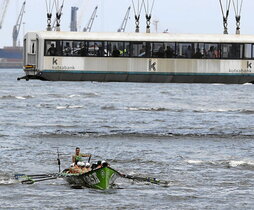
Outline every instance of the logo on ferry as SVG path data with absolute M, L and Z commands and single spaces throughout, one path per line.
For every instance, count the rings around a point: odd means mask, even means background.
M 149 72 L 153 72 L 157 71 L 157 59 L 149 59 L 148 62 L 148 70 Z
M 252 62 L 248 61 L 247 62 L 247 67 L 248 69 L 252 68 Z
M 52 63 L 54 65 L 58 65 L 58 60 L 55 58 L 53 58 Z

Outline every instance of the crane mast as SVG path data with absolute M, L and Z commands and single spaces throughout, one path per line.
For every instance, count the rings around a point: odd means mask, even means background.
M 0 7 L 3 9 L 0 9 L 0 28 L 1 30 L 2 26 L 5 16 L 9 3 L 10 0 L 4 0 L 3 5 Z
M 119 29 L 118 28 L 118 32 L 125 32 L 125 31 L 128 21 L 130 14 L 131 7 L 130 6 L 127 10 L 126 14 L 122 23 Z
M 25 7 L 26 1 L 24 1 L 20 12 L 16 23 L 13 28 L 13 34 L 12 32 L 13 42 L 13 47 L 16 47 L 17 45 L 17 40 L 20 30 L 22 22 L 23 16 L 25 12 Z
M 92 14 L 91 18 L 90 18 L 88 23 L 86 27 L 84 27 L 83 31 L 86 32 L 90 32 L 92 28 L 96 15 L 98 8 L 98 6 L 96 6 Z

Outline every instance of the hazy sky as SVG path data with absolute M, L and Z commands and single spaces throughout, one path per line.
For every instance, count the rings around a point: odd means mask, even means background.
M 158 26 L 158 32 L 162 32 L 167 29 L 169 33 L 223 33 L 222 17 L 219 4 L 219 0 L 155 0 L 155 4 L 152 19 L 159 21 Z M 71 6 L 79 6 L 80 8 L 78 12 L 79 20 L 79 29 L 83 28 L 87 23 L 95 6 L 98 5 L 98 14 L 93 26 L 93 31 L 108 31 L 115 32 L 119 27 L 129 5 L 132 5 L 130 0 L 65 0 L 62 20 L 61 25 L 61 29 L 65 31 L 69 30 L 70 22 L 70 16 Z M 45 30 L 46 26 L 46 11 L 45 0 L 27 0 L 26 11 L 23 21 L 24 23 L 21 29 L 19 39 L 22 43 L 22 38 L 25 32 L 32 31 Z M 21 6 L 24 0 L 10 0 L 10 4 L 4 22 L 3 27 L 0 31 L 0 47 L 6 46 L 12 44 L 12 28 L 15 23 Z M 254 34 L 254 0 L 244 0 L 241 23 L 241 34 Z M 235 20 L 233 7 L 231 7 L 231 13 L 229 19 L 229 33 L 235 33 Z M 134 16 L 132 9 L 130 18 L 126 31 L 135 31 Z M 141 20 L 141 31 L 145 31 L 145 14 L 143 9 Z M 156 30 L 152 23 L 152 31 Z M 3 0 L 0 0 L 0 5 L 2 5 Z M 136 2 L 139 0 L 133 0 Z

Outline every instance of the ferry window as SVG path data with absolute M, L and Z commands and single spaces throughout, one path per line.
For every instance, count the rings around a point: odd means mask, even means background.
M 252 45 L 250 44 L 245 44 L 244 47 L 244 58 L 251 58 L 252 56 Z
M 73 41 L 73 51 L 72 55 L 75 56 L 79 56 L 80 55 L 80 51 L 82 43 L 81 41 Z
M 252 58 L 254 58 L 254 44 L 252 44 Z
M 144 42 L 132 42 L 130 48 L 131 56 L 134 57 L 146 57 L 146 43 Z
M 130 42 L 124 42 L 124 45 L 123 56 L 128 57 L 130 56 Z
M 204 43 L 194 43 L 193 46 L 193 54 L 192 58 L 194 58 L 199 59 L 204 58 Z
M 95 42 L 94 41 L 91 41 L 87 42 L 88 51 L 86 52 L 88 52 L 87 56 L 96 56 L 95 47 Z
M 165 43 L 165 57 L 168 58 L 172 58 L 176 56 L 176 44 L 174 43 Z
M 221 52 L 220 45 L 215 43 L 206 43 L 204 46 L 203 52 L 204 58 L 212 59 L 215 58 L 220 58 L 221 56 Z
M 194 49 L 192 45 L 192 43 L 179 43 L 178 56 L 178 57 L 185 58 L 192 58 L 192 57 L 194 54 Z
M 165 50 L 164 43 L 153 43 L 152 57 L 164 58 L 165 54 Z
M 57 55 L 56 42 L 57 41 L 45 41 L 45 53 L 43 54 L 50 56 L 55 56 Z
M 238 59 L 242 58 L 243 52 L 243 45 L 241 44 L 223 44 L 222 47 L 222 58 L 225 58 Z
M 105 49 L 104 42 L 95 42 L 95 50 L 96 56 L 101 57 L 105 57 L 103 56 L 107 55 L 107 50 L 105 53 Z
M 110 56 L 115 57 L 125 56 L 124 55 L 124 43 L 122 42 L 108 42 L 108 51 L 110 52 Z
M 63 55 L 65 56 L 69 56 L 73 55 L 73 44 L 72 46 L 73 42 L 71 41 L 63 41 Z

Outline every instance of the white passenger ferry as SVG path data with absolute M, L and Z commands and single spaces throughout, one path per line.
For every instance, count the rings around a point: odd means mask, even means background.
M 153 33 L 108 33 L 64 32 L 49 32 L 30 32 L 25 35 L 24 40 L 24 70 L 26 74 L 25 79 L 37 79 L 55 81 L 90 81 L 113 82 L 144 82 L 177 83 L 233 83 L 237 84 L 248 83 L 254 83 L 254 35 L 216 35 Z

